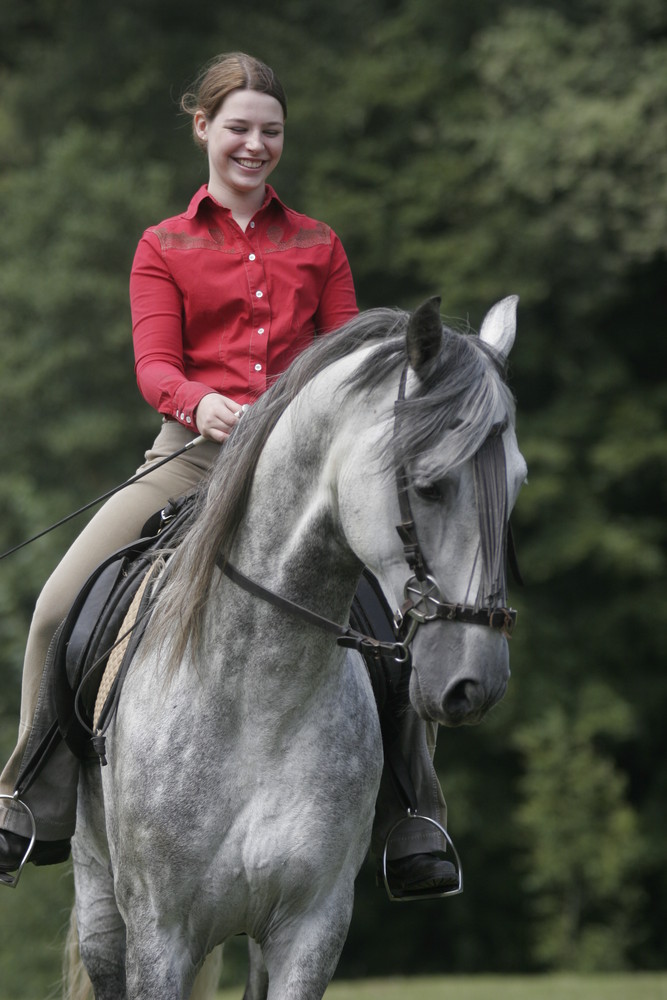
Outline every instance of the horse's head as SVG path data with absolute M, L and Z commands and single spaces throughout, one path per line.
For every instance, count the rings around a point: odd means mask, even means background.
M 442 327 L 438 299 L 429 300 L 410 317 L 405 335 L 408 361 L 397 393 L 395 376 L 381 411 L 375 400 L 373 418 L 362 425 L 344 461 L 344 489 L 339 497 L 342 519 L 350 518 L 344 529 L 357 555 L 377 575 L 412 638 L 413 668 L 410 689 L 412 704 L 422 717 L 447 725 L 475 723 L 503 696 L 509 677 L 508 637 L 512 622 L 506 603 L 505 561 L 509 515 L 527 471 L 515 437 L 513 400 L 502 375 L 514 340 L 517 297 L 500 301 L 486 316 L 479 337 L 458 334 Z M 353 495 L 358 499 L 352 506 L 345 498 Z M 387 405 L 397 399 L 390 417 Z M 391 436 L 390 451 L 383 446 Z

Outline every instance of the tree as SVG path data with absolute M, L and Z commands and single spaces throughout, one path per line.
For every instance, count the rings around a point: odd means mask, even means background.
M 636 933 L 636 920 L 641 898 L 637 877 L 643 858 L 636 813 L 626 800 L 626 779 L 600 741 L 625 741 L 635 727 L 627 705 L 602 684 L 591 683 L 583 688 L 569 712 L 561 705 L 555 705 L 516 732 L 516 742 L 526 763 L 519 787 L 523 800 L 516 818 L 526 837 L 526 886 L 532 897 L 537 920 L 534 939 L 535 957 L 549 967 L 587 971 L 625 968 Z M 622 890 L 623 906 L 619 905 L 619 886 Z

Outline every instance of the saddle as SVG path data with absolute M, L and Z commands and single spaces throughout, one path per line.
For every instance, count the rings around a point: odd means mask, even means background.
M 55 704 L 61 736 L 75 755 L 82 758 L 89 754 L 91 738 L 96 749 L 94 734 L 105 728 L 115 707 L 126 671 L 146 629 L 157 587 L 146 584 L 157 582 L 192 515 L 194 504 L 194 495 L 171 500 L 144 525 L 140 538 L 115 552 L 99 565 L 82 588 L 61 627 L 54 649 L 52 670 Z M 115 657 L 116 662 L 112 677 L 108 678 L 110 661 Z

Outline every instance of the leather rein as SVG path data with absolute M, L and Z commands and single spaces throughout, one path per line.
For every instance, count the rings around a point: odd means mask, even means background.
M 402 459 L 396 454 L 396 480 L 401 523 L 395 527 L 403 544 L 405 559 L 413 574 L 404 585 L 404 604 L 394 612 L 394 630 L 398 638 L 395 643 L 382 642 L 351 627 L 341 625 L 274 592 L 248 577 L 228 562 L 223 552 L 218 555 L 216 564 L 225 576 L 248 593 L 335 636 L 338 645 L 378 657 L 382 655 L 392 656 L 399 662 L 406 662 L 410 656 L 410 645 L 419 626 L 437 619 L 489 627 L 510 638 L 516 621 L 517 611 L 507 607 L 480 607 L 449 603 L 444 600 L 437 583 L 431 574 L 420 546 L 409 500 L 407 473 Z M 397 398 L 394 405 L 394 443 L 397 439 L 396 430 L 399 404 L 404 401 L 408 368 L 407 364 L 402 371 Z M 516 558 L 510 532 L 508 532 L 508 556 L 512 567 L 516 567 Z M 515 574 L 520 581 L 517 567 Z

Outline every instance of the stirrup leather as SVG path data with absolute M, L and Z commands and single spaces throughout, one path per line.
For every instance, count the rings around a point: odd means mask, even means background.
M 398 820 L 390 830 L 386 838 L 382 860 L 382 875 L 386 892 L 391 902 L 408 902 L 427 899 L 442 898 L 459 894 L 463 891 L 463 878 L 461 862 L 455 846 L 447 831 L 435 820 L 430 817 L 422 815 L 408 808 L 406 816 Z M 442 835 L 447 845 L 451 850 L 455 859 L 454 863 L 458 878 L 458 884 L 456 888 L 440 891 L 436 889 L 432 891 L 424 890 L 417 890 L 413 892 L 402 890 L 398 892 L 392 890 L 389 883 L 387 870 L 388 856 L 388 848 L 392 837 L 397 829 L 403 825 L 417 819 L 430 824 L 438 829 Z
M 36 841 L 36 823 L 32 812 L 28 805 L 19 798 L 18 791 L 12 795 L 4 794 L 0 794 L 0 801 L 6 800 L 19 807 L 26 813 L 30 821 L 31 829 L 31 835 L 27 849 L 15 873 L 0 872 L 0 884 L 5 885 L 11 888 L 16 888 L 19 881 L 20 876 L 25 865 L 29 860 Z

